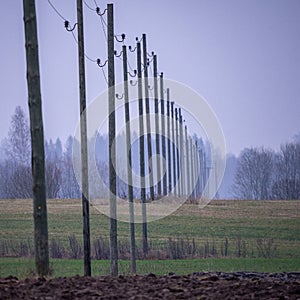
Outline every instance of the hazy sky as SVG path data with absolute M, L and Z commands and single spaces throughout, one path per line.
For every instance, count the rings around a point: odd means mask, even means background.
M 158 70 L 164 72 L 166 77 L 184 83 L 203 95 L 218 116 L 224 132 L 228 151 L 237 154 L 245 147 L 254 146 L 279 147 L 280 143 L 290 140 L 300 129 L 300 0 L 195 0 L 184 1 L 172 0 L 123 0 L 114 2 L 116 33 L 126 33 L 126 45 L 134 45 L 135 37 L 141 37 L 141 33 L 147 33 L 149 53 L 154 50 L 158 56 Z M 63 20 L 55 13 L 46 0 L 37 0 L 37 11 L 44 125 L 46 138 L 55 138 L 59 136 L 64 142 L 68 135 L 73 133 L 79 115 L 77 46 L 71 34 L 64 29 Z M 3 1 L 0 13 L 1 53 L 1 99 L 2 107 L 0 111 L 1 124 L 0 139 L 7 135 L 11 117 L 17 105 L 21 105 L 27 113 L 27 94 L 22 0 Z M 93 58 L 106 59 L 106 42 L 98 16 L 84 5 L 85 46 L 87 55 Z M 101 70 L 96 64 L 86 61 L 88 103 L 105 89 L 106 85 Z M 63 16 L 73 24 L 76 20 L 76 1 L 66 0 L 53 0 L 51 1 Z M 94 0 L 85 0 L 89 5 L 94 7 Z M 98 1 L 104 9 L 108 1 Z M 117 75 L 117 81 L 121 81 L 120 71 Z

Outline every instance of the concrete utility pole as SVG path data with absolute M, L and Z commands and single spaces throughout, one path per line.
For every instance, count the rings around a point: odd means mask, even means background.
M 126 135 L 126 152 L 128 156 L 127 168 L 128 184 L 129 211 L 130 219 L 130 255 L 131 269 L 131 273 L 136 273 L 136 265 L 135 242 L 135 232 L 134 213 L 133 192 L 133 188 L 132 183 L 133 185 L 132 172 L 132 164 L 131 141 L 130 117 L 129 100 L 128 78 L 127 59 L 127 50 L 125 45 L 122 46 L 123 56 L 123 61 L 124 83 L 124 87 L 125 109 Z
M 117 218 L 116 195 L 116 172 L 114 168 L 116 165 L 116 145 L 113 143 L 115 138 L 115 78 L 114 55 L 114 25 L 113 4 L 107 4 L 107 28 L 108 62 L 108 84 L 109 92 L 108 90 L 109 112 L 109 126 L 108 130 L 109 134 L 109 176 L 110 198 L 110 270 L 112 276 L 118 276 L 118 255 L 117 232 Z
M 185 194 L 185 179 L 184 162 L 184 151 L 183 142 L 184 144 L 183 137 L 183 123 L 181 111 L 181 108 L 179 108 L 179 119 L 180 143 L 180 162 L 181 180 L 181 186 L 182 196 L 186 195 Z
M 156 142 L 156 155 L 159 156 L 160 152 L 160 145 L 159 126 L 159 111 L 158 96 L 157 67 L 157 57 L 155 54 L 153 57 L 153 67 L 154 87 L 154 93 L 155 113 L 155 128 L 156 136 L 155 134 Z M 160 197 L 161 195 L 161 182 L 162 181 L 158 180 L 161 176 L 161 172 L 160 159 L 157 158 L 156 165 L 157 163 L 157 196 Z
M 149 178 L 150 192 L 150 196 L 153 201 L 155 197 L 154 195 L 153 176 L 153 172 L 152 151 L 151 134 L 150 115 L 149 98 L 148 77 L 148 66 L 147 51 L 147 47 L 146 34 L 143 34 L 143 53 L 144 75 L 144 84 L 145 94 L 146 116 L 147 136 L 148 158 Z
M 187 126 L 185 126 L 185 135 L 186 157 L 186 193 L 188 197 L 189 197 L 191 193 L 190 180 L 190 170 L 191 156 L 189 154 L 189 146 L 187 130 Z
M 142 213 L 142 234 L 143 252 L 145 256 L 148 252 L 147 225 L 146 201 L 145 175 L 145 169 L 144 136 L 144 129 L 143 106 L 142 83 L 141 53 L 141 47 L 140 42 L 137 42 L 137 65 L 138 87 L 138 92 L 139 114 L 139 118 L 140 140 L 140 173 L 141 191 Z
M 31 143 L 32 151 L 31 155 L 32 159 L 33 198 L 34 235 L 35 249 L 35 259 L 36 269 L 39 276 L 45 276 L 49 274 L 49 258 L 48 235 L 47 208 L 45 181 L 45 167 L 44 140 L 42 110 L 42 104 L 40 88 L 40 78 L 39 65 L 38 44 L 35 0 L 23 0 L 24 21 L 25 35 L 26 59 L 27 75 L 28 101 L 30 120 Z
M 178 125 L 179 121 L 178 116 L 178 111 L 176 107 L 175 109 L 175 115 L 176 133 L 176 144 L 177 168 L 177 180 L 176 184 L 178 192 L 178 197 L 181 197 L 181 183 L 180 176 L 182 176 L 180 168 L 180 162 L 179 151 L 180 147 L 179 140 L 179 130 Z
M 171 102 L 171 109 L 172 127 L 172 151 L 173 169 L 173 182 L 174 194 L 175 198 L 177 196 L 176 187 L 176 167 L 175 144 L 176 144 L 175 137 L 175 131 L 174 124 L 175 120 L 174 115 L 174 102 Z
M 164 109 L 164 90 L 163 77 L 163 73 L 161 73 L 160 76 L 160 87 L 161 115 L 161 124 L 162 132 L 161 136 L 162 142 L 162 163 L 163 167 L 162 168 L 164 173 L 163 176 L 163 195 L 167 195 L 167 177 L 166 158 L 166 152 L 165 133 L 165 128 Z
M 170 195 L 170 193 L 172 189 L 172 182 L 171 165 L 171 147 L 170 140 L 171 136 L 170 131 L 171 126 L 170 125 L 170 90 L 171 89 L 167 88 L 167 144 L 168 162 L 168 184 L 169 188 L 168 191 Z
M 91 276 L 91 268 L 90 245 L 90 232 L 89 209 L 89 202 L 88 198 L 89 196 L 88 173 L 87 129 L 86 101 L 85 71 L 84 43 L 83 13 L 82 12 L 82 0 L 77 0 L 77 15 L 78 37 L 78 54 L 79 78 L 80 100 L 80 117 L 81 139 L 81 162 L 82 184 L 82 207 L 83 229 L 84 255 L 84 276 Z

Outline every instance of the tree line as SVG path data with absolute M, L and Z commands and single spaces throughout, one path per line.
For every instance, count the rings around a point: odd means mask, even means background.
M 242 151 L 237 160 L 237 165 L 234 179 L 233 190 L 233 195 L 239 199 L 252 199 L 256 200 L 263 199 L 280 199 L 284 200 L 291 199 L 300 199 L 300 135 L 297 135 L 292 142 L 282 144 L 279 151 L 263 148 L 247 148 Z
M 29 122 L 21 107 L 17 106 L 11 120 L 11 124 L 7 136 L 2 143 L 2 154 L 0 166 L 0 198 L 32 198 L 32 185 L 31 162 L 31 148 Z M 46 164 L 45 168 L 46 188 L 48 198 L 76 198 L 80 197 L 80 190 L 75 178 L 72 166 L 72 151 L 73 137 L 68 137 L 64 150 L 61 142 L 59 138 L 54 141 L 45 141 L 45 152 Z
M 11 198 L 32 198 L 31 150 L 29 122 L 24 112 L 20 106 L 17 106 L 13 115 L 7 137 L 2 141 L 0 149 L 0 198 L 4 199 Z M 69 135 L 64 146 L 58 137 L 55 141 L 49 140 L 45 140 L 44 146 L 45 152 L 45 177 L 47 198 L 81 198 L 81 192 L 79 184 L 81 178 L 76 178 L 80 172 L 75 173 L 74 170 L 78 164 L 74 164 L 74 160 L 80 161 L 80 144 L 75 137 Z M 88 145 L 89 153 L 95 147 L 95 158 L 98 169 L 90 168 L 89 177 L 89 190 L 91 199 L 109 197 L 109 186 L 108 175 L 109 171 L 108 162 L 108 135 L 96 133 L 88 139 Z M 116 178 L 117 184 L 117 195 L 119 198 L 128 199 L 128 194 L 127 183 L 123 180 L 127 176 L 126 172 L 127 162 L 124 158 L 124 149 L 126 142 L 126 137 L 123 131 L 116 138 L 117 150 L 117 158 L 118 173 Z M 137 133 L 133 131 L 131 150 L 133 159 L 132 164 L 133 173 L 139 174 L 139 141 Z M 140 188 L 137 182 L 133 188 L 134 198 L 140 198 Z M 197 141 L 199 149 L 207 147 L 200 138 L 194 135 L 193 139 Z M 150 199 L 150 189 L 146 187 L 146 196 Z M 98 171 L 103 182 L 99 182 L 97 174 L 92 173 Z M 148 161 L 145 159 L 145 166 L 148 170 Z M 154 138 L 151 144 L 155 144 Z M 88 157 L 91 158 L 92 154 L 91 152 Z M 93 163 L 90 158 L 89 164 Z
M 245 148 L 238 157 L 229 157 L 235 164 L 227 164 L 233 176 L 227 178 L 225 172 L 226 189 L 230 191 L 227 197 L 241 199 L 300 199 L 300 134 L 293 141 L 282 145 L 279 151 L 263 148 Z M 29 123 L 21 107 L 17 106 L 13 115 L 7 137 L 2 141 L 0 167 L 0 198 L 32 198 L 31 153 Z M 45 141 L 46 176 L 46 190 L 48 198 L 81 198 L 81 192 L 73 168 L 72 153 L 76 146 L 78 142 L 74 137 L 69 136 L 64 146 L 60 139 Z M 104 183 L 108 188 L 108 136 L 104 134 L 95 136 L 89 140 L 89 147 L 96 147 L 96 158 L 97 168 Z M 93 182 L 95 178 L 94 174 L 89 174 L 91 197 L 108 197 L 106 188 L 97 182 Z M 202 139 L 198 139 L 198 145 L 206 150 L 207 162 L 207 168 L 212 172 L 217 172 L 217 161 L 212 165 L 209 153 L 209 147 L 204 145 Z M 117 195 L 121 198 L 127 198 L 127 185 L 121 178 L 117 176 Z M 126 172 L 126 163 L 120 158 L 118 162 L 121 172 Z M 138 173 L 139 164 L 137 159 L 133 159 L 132 169 Z M 125 134 L 118 136 L 117 142 L 121 145 L 125 144 Z M 133 158 L 137 157 L 138 145 L 132 144 Z M 139 188 L 133 188 L 134 196 L 139 198 Z M 219 190 L 218 195 L 222 199 L 224 194 Z
M 17 106 L 11 120 L 11 124 L 8 132 L 8 136 L 3 140 L 1 146 L 0 173 L 0 198 L 32 198 L 31 150 L 29 122 L 24 112 L 20 106 Z M 44 146 L 45 150 L 45 174 L 47 198 L 81 198 L 81 191 L 74 170 L 73 159 L 80 159 L 80 154 L 79 143 L 73 136 L 69 136 L 64 146 L 58 137 L 55 141 L 49 140 L 45 140 Z M 107 135 L 96 135 L 89 140 L 89 148 L 93 147 L 97 147 L 96 156 L 97 167 L 104 184 L 108 187 L 108 139 Z M 103 186 L 99 190 L 99 182 L 94 182 L 95 174 L 89 174 L 90 188 L 92 197 L 108 197 L 107 190 Z M 118 188 L 117 193 L 119 197 L 125 198 L 127 189 L 124 182 L 118 178 Z M 122 142 L 123 136 L 118 139 Z

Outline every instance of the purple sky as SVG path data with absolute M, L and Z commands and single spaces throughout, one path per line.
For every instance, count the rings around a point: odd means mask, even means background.
M 277 149 L 280 144 L 289 140 L 300 130 L 300 0 L 192 0 L 188 1 L 166 0 L 128 0 L 126 1 L 114 1 L 116 33 L 126 33 L 126 45 L 134 45 L 135 37 L 147 32 L 149 52 L 154 51 L 158 54 L 158 69 L 163 72 L 167 78 L 179 81 L 189 86 L 204 96 L 218 116 L 224 132 L 228 151 L 237 154 L 245 147 L 254 146 L 264 146 Z M 71 34 L 64 29 L 63 22 L 52 9 L 46 0 L 38 0 L 37 10 L 44 124 L 46 138 L 61 137 L 64 142 L 66 137 L 74 132 L 79 113 L 78 86 L 77 46 Z M 1 90 L 2 108 L 0 112 L 1 123 L 0 140 L 7 135 L 11 117 L 16 106 L 21 105 L 27 113 L 27 95 L 22 1 L 4 1 L 0 12 L 1 52 Z M 87 55 L 93 58 L 106 59 L 106 43 L 99 18 L 84 5 L 85 45 Z M 106 88 L 106 84 L 100 69 L 96 64 L 86 61 L 88 103 Z M 64 17 L 73 25 L 76 20 L 75 1 L 65 0 L 53 0 L 51 1 Z M 94 0 L 85 0 L 89 5 L 94 7 Z M 108 1 L 98 1 L 104 9 Z M 121 72 L 117 73 L 117 82 L 121 81 Z

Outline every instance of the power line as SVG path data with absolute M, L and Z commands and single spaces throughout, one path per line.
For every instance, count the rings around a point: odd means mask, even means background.
M 100 15 L 100 19 L 102 28 L 106 41 L 107 41 L 107 34 L 105 29 L 105 25 L 106 27 L 108 26 L 104 24 L 106 24 L 102 16 L 103 15 Z
M 104 78 L 107 84 L 108 84 L 107 76 L 106 75 L 104 69 L 105 65 L 108 63 L 108 59 L 103 63 L 105 64 L 101 64 L 101 60 L 99 59 L 97 59 L 97 63 L 100 68 L 101 68 L 103 75 Z
M 127 62 L 128 66 L 131 71 L 135 71 L 135 69 L 133 69 L 133 68 L 130 64 L 129 59 Z
M 49 4 L 59 17 L 65 21 L 67 21 L 63 16 L 55 7 L 51 2 L 52 1 L 48 0 L 48 2 Z
M 71 32 L 74 39 L 77 44 L 78 44 L 78 41 L 75 35 L 73 30 L 74 30 L 77 24 L 78 23 L 75 23 L 72 29 L 68 29 L 69 23 L 69 21 L 63 17 L 63 16 L 55 7 L 51 2 L 52 1 L 48 0 L 48 2 L 49 4 L 59 17 L 65 21 L 65 27 L 67 31 Z M 93 62 L 97 62 L 97 59 L 93 59 L 90 57 L 85 53 L 84 52 L 84 56 L 90 61 Z M 85 5 L 90 9 L 93 9 L 85 2 L 87 1 L 84 1 Z
M 89 61 L 93 62 L 97 62 L 97 59 L 93 59 L 89 57 L 85 52 L 84 55 Z M 78 44 L 78 41 L 73 31 L 71 32 L 74 39 L 77 44 Z
M 85 0 L 83 0 L 83 1 L 87 8 L 93 11 L 96 11 L 96 9 L 95 9 L 90 6 L 89 6 Z
M 107 76 L 106 75 L 103 67 L 101 67 L 101 68 L 103 75 L 104 78 L 106 82 L 107 85 L 108 83 Z

